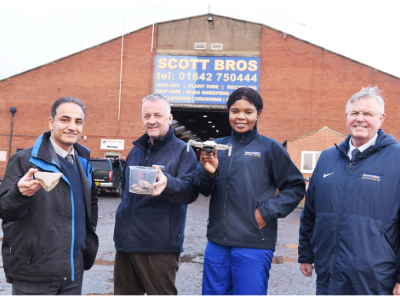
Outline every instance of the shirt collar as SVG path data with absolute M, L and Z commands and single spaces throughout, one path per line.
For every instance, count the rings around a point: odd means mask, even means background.
M 56 144 L 56 143 L 52 138 L 50 135 L 50 140 L 54 149 L 56 153 L 57 154 L 64 158 L 69 154 L 73 154 L 71 155 L 75 156 L 74 150 L 73 146 L 70 153 L 69 151 L 69 153 Z
M 370 146 L 375 145 L 378 135 L 377 133 L 372 139 L 358 148 L 359 151 L 362 152 L 369 148 Z M 354 149 L 356 149 L 356 147 L 352 145 L 352 140 L 350 137 L 349 142 L 349 148 L 348 155 L 351 161 L 352 157 L 352 154 L 351 154 Z

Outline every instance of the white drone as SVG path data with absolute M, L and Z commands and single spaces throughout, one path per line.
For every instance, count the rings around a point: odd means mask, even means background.
M 229 156 L 231 156 L 232 145 L 217 144 L 213 141 L 198 142 L 194 140 L 189 140 L 189 142 L 187 144 L 187 151 L 189 151 L 189 147 L 192 146 L 200 148 L 203 148 L 204 146 L 204 151 L 205 151 L 209 153 L 213 153 L 215 148 L 216 148 L 219 150 L 229 150 L 228 155 Z

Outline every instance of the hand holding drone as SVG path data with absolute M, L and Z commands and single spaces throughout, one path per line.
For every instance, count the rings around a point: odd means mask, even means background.
M 216 148 L 219 150 L 229 150 L 228 155 L 229 157 L 231 154 L 232 147 L 231 145 L 217 144 L 213 141 L 198 142 L 193 140 L 190 140 L 187 144 L 187 151 L 189 151 L 189 147 L 192 146 L 200 148 L 203 148 L 204 146 L 204 151 L 208 152 L 209 153 L 213 153 L 215 148 Z

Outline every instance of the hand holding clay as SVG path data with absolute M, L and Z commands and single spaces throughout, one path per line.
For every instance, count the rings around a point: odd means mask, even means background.
M 157 182 L 152 184 L 155 189 L 154 192 L 153 191 L 152 196 L 157 196 L 161 194 L 166 187 L 168 182 L 168 180 L 167 178 L 161 170 L 160 168 L 154 165 L 152 165 L 153 169 L 157 169 L 157 174 L 156 176 Z
M 39 170 L 32 168 L 30 168 L 28 172 L 20 179 L 17 185 L 19 190 L 22 195 L 30 197 L 31 196 L 36 193 L 36 191 L 40 189 L 42 187 L 39 182 L 38 180 L 34 180 L 33 178 L 33 174 L 37 172 Z

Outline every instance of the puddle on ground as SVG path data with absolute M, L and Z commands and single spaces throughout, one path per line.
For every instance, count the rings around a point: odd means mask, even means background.
M 103 265 L 112 266 L 114 265 L 114 261 L 109 261 L 101 259 L 97 259 L 96 261 L 95 259 L 94 265 Z
M 284 246 L 287 248 L 294 249 L 298 250 L 296 249 L 298 249 L 298 244 L 289 244 Z
M 199 263 L 203 264 L 204 262 L 204 257 L 199 255 L 199 256 L 194 257 L 188 256 L 181 256 L 180 258 L 180 262 L 183 263 Z
M 278 256 L 274 256 L 272 260 L 272 264 L 282 264 L 286 262 L 297 262 L 297 259 L 295 258 L 290 258 Z
M 94 293 L 84 294 L 87 295 L 114 295 L 114 293 L 112 292 L 110 292 L 108 293 L 103 294 L 99 293 Z

